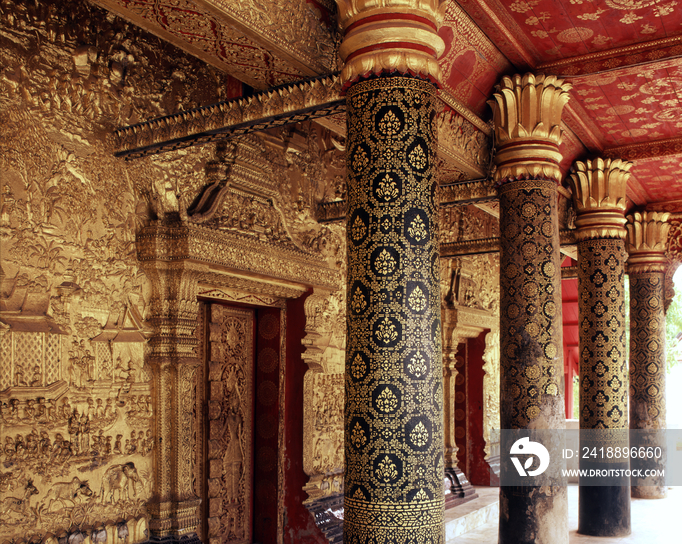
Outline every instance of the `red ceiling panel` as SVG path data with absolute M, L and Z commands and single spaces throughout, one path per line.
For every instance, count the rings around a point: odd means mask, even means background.
M 465 9 L 486 32 L 499 32 L 499 21 L 515 34 L 516 41 L 530 47 L 530 53 L 544 62 L 588 54 L 682 34 L 682 12 L 676 0 L 459 0 Z M 515 25 L 509 24 L 510 19 Z
M 638 68 L 589 76 L 582 76 L 569 79 L 574 84 L 573 97 L 597 123 L 601 127 L 605 145 L 611 147 L 676 137 L 682 127 L 682 58 L 659 65 L 654 64 Z
M 647 195 L 647 202 L 659 202 L 667 200 L 682 200 L 682 155 L 673 155 L 671 156 L 637 160 L 632 170 L 634 179 L 645 188 Z
M 476 26 L 456 3 L 450 2 L 446 7 L 444 20 L 439 32 L 445 43 L 446 48 L 439 61 L 443 76 L 443 87 L 478 115 L 483 117 L 489 113 L 486 101 L 490 98 L 493 87 L 499 80 L 502 74 L 511 72 L 514 68 L 496 46 Z

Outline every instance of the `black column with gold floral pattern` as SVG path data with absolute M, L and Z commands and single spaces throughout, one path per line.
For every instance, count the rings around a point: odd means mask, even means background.
M 535 180 L 509 181 L 500 187 L 501 274 L 500 278 L 501 310 L 500 321 L 501 341 L 501 429 L 559 429 L 564 421 L 562 335 L 559 236 L 556 181 L 539 179 Z M 504 486 L 500 494 L 500 543 L 567 542 L 566 491 L 558 486 L 530 487 Z M 503 451 L 509 451 L 510 444 L 502 443 Z
M 666 270 L 670 264 L 665 255 L 670 227 L 670 213 L 646 212 L 637 212 L 627 217 L 628 268 L 630 284 L 630 366 L 629 370 L 630 384 L 630 429 L 634 431 L 630 433 L 631 447 L 660 448 L 665 452 L 666 406 L 666 326 L 664 286 Z M 633 477 L 631 481 L 631 496 L 639 498 L 664 498 L 667 493 L 664 477 L 641 478 Z M 634 460 L 633 468 L 665 470 L 666 455 L 658 459 Z
M 628 376 L 625 337 L 624 266 L 627 256 L 622 239 L 588 239 L 578 243 L 578 265 L 580 344 L 580 429 L 593 429 L 586 439 L 581 436 L 580 448 L 628 447 L 627 433 L 608 431 L 628 428 L 627 416 L 628 396 L 627 382 Z M 579 533 L 597 536 L 613 536 L 630 534 L 630 493 L 629 478 L 622 478 L 622 485 L 606 486 L 580 486 Z M 627 461 L 613 459 L 612 469 L 628 469 Z M 585 468 L 581 456 L 581 468 Z
M 497 148 L 494 177 L 500 197 L 500 371 L 500 412 L 503 456 L 511 451 L 510 434 L 503 430 L 555 430 L 565 428 L 562 334 L 560 258 L 557 185 L 561 178 L 560 164 L 561 116 L 571 85 L 556 77 L 530 73 L 502 78 L 489 103 L 493 110 Z M 566 488 L 559 485 L 515 486 L 503 485 L 500 489 L 499 544 L 568 544 L 568 509 Z M 545 446 L 554 452 L 559 441 L 553 438 Z
M 577 161 L 572 168 L 569 178 L 572 188 L 577 218 L 579 311 L 580 387 L 580 447 L 594 451 L 628 447 L 628 372 L 625 339 L 624 269 L 626 259 L 624 217 L 626 189 L 631 163 L 617 159 L 598 159 L 583 162 Z M 579 491 L 579 533 L 596 536 L 622 536 L 630 533 L 630 492 L 629 477 L 612 478 L 615 485 L 605 486 L 581 485 Z M 614 457 L 599 459 L 608 464 L 608 469 L 628 470 L 628 459 Z M 594 468 L 591 458 L 580 455 L 580 469 Z
M 421 542 L 434 544 L 443 542 L 443 432 L 439 260 L 438 250 L 435 165 L 435 87 L 421 79 L 390 77 L 363 81 L 352 86 L 347 96 L 348 122 L 348 192 L 347 235 L 348 249 L 346 382 L 345 386 L 346 454 L 344 543 L 348 544 Z

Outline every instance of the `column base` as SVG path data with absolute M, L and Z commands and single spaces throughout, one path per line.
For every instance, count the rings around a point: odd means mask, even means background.
M 648 499 L 663 499 L 667 497 L 667 488 L 664 486 L 632 486 L 631 489 L 631 498 Z
M 154 536 L 150 536 L 148 540 L 144 544 L 202 544 L 201 540 L 196 533 L 191 533 L 184 535 L 176 535 Z
M 579 523 L 578 534 L 601 537 L 624 536 L 631 534 L 630 498 L 631 490 L 630 486 L 605 486 L 601 487 L 581 486 L 579 490 Z
M 533 487 L 521 487 L 505 486 L 500 488 L 500 505 L 499 544 L 569 544 L 567 488 L 559 486 Z
M 449 509 L 465 503 L 478 497 L 478 495 L 473 487 L 464 474 L 459 468 L 445 468 L 445 486 L 449 482 L 451 488 L 445 490 L 445 510 Z
M 194 541 L 187 541 L 186 538 L 192 538 L 192 534 L 200 542 L 196 534 L 196 530 L 200 523 L 198 512 L 201 500 L 196 498 L 180 502 L 156 502 L 152 501 L 149 505 L 150 518 L 149 523 L 150 542 L 181 542 L 189 544 L 194 544 Z

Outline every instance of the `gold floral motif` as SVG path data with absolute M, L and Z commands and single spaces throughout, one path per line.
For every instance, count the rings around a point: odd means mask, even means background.
M 398 333 L 395 324 L 387 317 L 378 325 L 377 329 L 376 336 L 379 341 L 384 344 L 388 344 L 394 341 L 398 338 Z
M 408 298 L 408 302 L 410 306 L 414 311 L 419 312 L 423 311 L 427 305 L 427 300 L 421 288 L 417 285 Z
M 421 353 L 422 352 L 417 351 L 413 357 L 411 357 L 409 362 L 407 366 L 408 371 L 414 376 L 418 378 L 425 374 L 427 370 L 426 361 Z
M 362 147 L 357 149 L 354 155 L 352 163 L 352 168 L 357 171 L 362 171 L 369 164 L 369 160 L 365 151 Z
M 381 274 L 386 275 L 393 273 L 397 265 L 395 260 L 386 249 L 383 249 L 377 257 L 374 264 L 375 269 Z
M 401 122 L 392 110 L 388 110 L 381 119 L 378 124 L 379 131 L 383 134 L 389 137 L 396 135 L 400 131 L 401 127 Z
M 365 235 L 367 231 L 367 227 L 365 223 L 360 216 L 356 216 L 351 227 L 351 233 L 353 240 L 357 242 L 362 239 Z
M 418 170 L 423 170 L 427 165 L 427 158 L 423 148 L 419 143 L 410 153 L 408 158 L 411 166 Z
M 377 196 L 385 201 L 388 201 L 396 198 L 399 194 L 399 190 L 397 185 L 394 179 L 387 173 L 380 181 L 377 188 L 376 192 Z
M 427 444 L 429 439 L 429 435 L 428 431 L 422 422 L 420 421 L 413 429 L 410 433 L 410 439 L 413 444 L 418 447 L 422 447 Z
M 353 294 L 351 306 L 354 312 L 358 313 L 366 309 L 367 305 L 367 300 L 366 302 L 365 296 L 362 291 L 358 286 Z
M 378 396 L 376 402 L 378 408 L 382 411 L 387 413 L 390 412 L 395 411 L 398 406 L 398 400 L 395 395 L 390 388 L 386 387 Z
M 365 374 L 367 369 L 366 364 L 361 356 L 358 353 L 351 364 L 351 372 L 354 378 L 358 379 L 362 378 Z
M 426 230 L 426 226 L 420 216 L 418 216 L 413 219 L 408 228 L 408 234 L 418 242 L 420 242 L 425 239 L 428 235 Z
M 387 455 L 384 459 L 379 462 L 376 472 L 376 476 L 381 480 L 386 483 L 390 482 L 398 477 L 398 473 L 397 468 L 395 464 Z
M 356 448 L 360 448 L 364 446 L 367 442 L 367 437 L 364 430 L 360 425 L 357 421 L 352 431 L 350 439 L 352 443 Z

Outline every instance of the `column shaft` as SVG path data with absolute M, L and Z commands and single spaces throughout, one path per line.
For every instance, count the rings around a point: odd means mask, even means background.
M 627 447 L 627 434 L 622 432 L 613 434 L 609 430 L 627 429 L 627 367 L 625 337 L 624 270 L 626 255 L 623 239 L 591 238 L 578 242 L 579 319 L 580 330 L 580 429 L 593 431 L 581 434 L 581 448 Z M 629 480 L 624 477 L 618 486 L 581 486 L 579 492 L 579 533 L 597 536 L 614 536 L 630 534 L 630 495 Z M 628 469 L 628 461 L 614 458 L 608 468 Z M 586 466 L 581 455 L 581 469 Z
M 637 431 L 632 434 L 631 447 L 647 447 L 666 446 L 661 433 L 666 427 L 665 387 L 666 349 L 664 298 L 664 271 L 630 273 L 630 317 L 631 321 L 630 350 L 630 429 Z M 637 485 L 637 479 L 632 480 L 632 496 L 639 498 L 662 498 L 666 496 L 664 477 L 656 478 L 656 485 Z M 665 459 L 654 460 L 648 469 L 665 469 Z M 652 433 L 647 433 L 642 431 L 660 431 Z
M 435 88 L 422 80 L 402 77 L 388 77 L 358 82 L 348 90 L 348 203 L 347 224 L 348 250 L 347 307 L 348 325 L 345 392 L 346 457 L 344 542 L 348 544 L 421 542 L 434 544 L 444 542 L 443 517 L 443 405 L 440 306 L 440 267 L 438 251 L 435 163 L 436 134 L 433 122 L 435 114 Z
M 644 211 L 627 216 L 627 237 L 629 258 L 631 335 L 630 341 L 630 445 L 637 451 L 662 451 L 662 457 L 636 458 L 632 460 L 633 469 L 660 471 L 666 469 L 666 436 L 665 380 L 666 362 L 665 303 L 665 276 L 669 263 L 665 255 L 670 227 L 670 213 Z M 656 476 L 645 479 L 633 476 L 631 481 L 633 498 L 662 498 L 666 496 L 665 476 Z
M 563 366 L 559 234 L 557 208 L 556 182 L 548 180 L 509 181 L 500 187 L 501 234 L 500 319 L 501 354 L 501 382 L 500 395 L 501 429 L 560 429 L 565 425 L 563 393 Z M 517 487 L 505 486 L 500 489 L 500 543 L 568 543 L 566 489 L 557 486 L 535 487 Z M 503 453 L 509 452 L 509 445 L 502 444 Z

